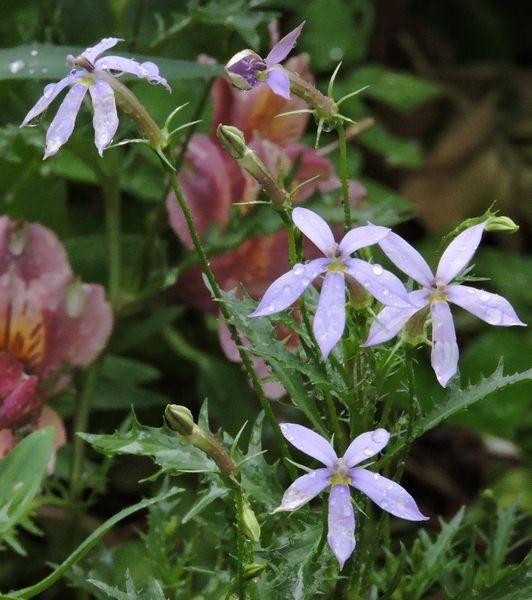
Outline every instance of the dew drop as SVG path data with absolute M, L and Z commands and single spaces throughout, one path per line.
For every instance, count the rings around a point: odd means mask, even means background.
M 470 288 L 469 287 L 468 292 L 470 295 L 474 295 L 476 292 L 476 290 L 472 288 Z
M 373 479 L 376 480 L 380 479 L 380 475 L 378 473 L 374 473 L 373 475 Z
M 490 296 L 487 292 L 483 292 L 480 297 L 480 300 L 483 302 L 488 302 L 490 298 Z
M 366 456 L 372 456 L 374 453 L 374 451 L 372 447 L 369 446 L 365 448 L 363 452 Z
M 378 265 L 374 265 L 372 269 L 373 273 L 378 276 L 382 275 L 383 271 L 383 270 L 382 266 Z
M 270 304 L 267 308 L 268 312 L 272 313 L 275 312 L 276 308 L 274 304 Z
M 305 270 L 303 265 L 301 263 L 297 263 L 293 268 L 293 273 L 296 275 L 301 275 L 304 271 Z
M 386 430 L 381 428 L 380 428 L 376 430 L 371 434 L 371 438 L 374 442 L 379 444 L 387 441 L 388 435 Z
M 47 84 L 44 89 L 43 94 L 46 98 L 50 97 L 50 96 L 53 92 L 56 86 L 56 84 L 52 83 L 48 84 Z
M 26 66 L 24 61 L 20 59 L 18 59 L 9 63 L 9 69 L 12 74 L 15 74 L 19 72 Z
M 281 290 L 283 295 L 290 295 L 292 292 L 292 288 L 290 285 L 286 284 L 284 284 Z

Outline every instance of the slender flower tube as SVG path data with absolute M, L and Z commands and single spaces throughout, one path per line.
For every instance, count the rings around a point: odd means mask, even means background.
M 419 510 L 415 501 L 409 493 L 398 484 L 387 478 L 357 465 L 379 453 L 388 443 L 391 434 L 383 428 L 361 434 L 352 441 L 343 457 L 339 458 L 330 443 L 323 437 L 311 430 L 298 424 L 285 423 L 280 425 L 282 433 L 289 442 L 301 451 L 324 464 L 325 468 L 316 469 L 298 478 L 285 492 L 280 505 L 273 513 L 296 510 L 326 489 L 330 488 L 328 524 L 328 543 L 339 563 L 340 571 L 355 548 L 355 518 L 350 495 L 349 485 L 365 494 L 382 509 L 393 515 L 407 520 L 419 521 L 428 519 Z
M 163 140 L 163 134 L 136 98 L 116 77 L 124 73 L 128 73 L 147 80 L 153 84 L 161 84 L 169 91 L 172 91 L 165 78 L 160 76 L 158 66 L 151 62 L 139 63 L 132 59 L 115 56 L 99 56 L 122 40 L 118 38 L 105 38 L 93 47 L 87 48 L 77 59 L 70 54 L 67 58 L 67 65 L 72 69 L 69 74 L 58 82 L 48 84 L 44 89 L 43 95 L 25 117 L 20 127 L 36 125 L 36 120 L 65 88 L 70 87 L 47 131 L 46 140 L 45 159 L 55 154 L 71 135 L 74 128 L 77 115 L 87 91 L 91 96 L 93 107 L 93 124 L 95 132 L 95 144 L 101 157 L 104 150 L 111 142 L 118 128 L 116 101 L 138 122 L 142 131 L 153 145 L 161 147 Z
M 254 51 L 247 49 L 236 54 L 230 59 L 225 68 L 226 73 L 233 86 L 243 90 L 249 90 L 264 82 L 274 93 L 286 98 L 290 99 L 290 80 L 287 72 L 279 63 L 285 59 L 294 47 L 303 27 L 306 22 L 302 23 L 278 42 L 264 59 Z
M 508 301 L 499 295 L 465 285 L 451 283 L 454 278 L 467 266 L 475 253 L 487 224 L 484 222 L 471 227 L 459 234 L 449 245 L 443 254 L 434 275 L 426 262 L 418 252 L 398 235 L 392 233 L 379 241 L 379 245 L 392 262 L 400 269 L 421 285 L 422 289 L 409 293 L 410 307 L 385 307 L 377 316 L 370 329 L 369 334 L 364 346 L 370 346 L 385 342 L 396 336 L 399 332 L 416 313 L 425 307 L 430 306 L 432 326 L 432 349 L 431 362 L 440 386 L 446 387 L 452 376 L 456 373 L 459 354 L 454 324 L 448 302 L 456 304 L 489 324 L 499 326 L 524 326 Z
M 386 306 L 411 307 L 406 290 L 398 278 L 377 264 L 373 265 L 360 259 L 351 257 L 352 253 L 364 247 L 377 243 L 388 235 L 389 229 L 381 226 L 367 225 L 350 230 L 339 243 L 335 242 L 331 229 L 323 219 L 311 210 L 296 206 L 292 213 L 293 222 L 324 254 L 326 258 L 319 258 L 303 264 L 298 263 L 291 270 L 274 281 L 266 291 L 256 310 L 249 317 L 269 316 L 285 309 L 301 296 L 314 279 L 326 272 L 313 325 L 315 336 L 323 356 L 325 360 L 341 337 L 344 330 L 346 317 L 345 308 L 345 293 L 346 275 L 358 282 L 373 296 Z

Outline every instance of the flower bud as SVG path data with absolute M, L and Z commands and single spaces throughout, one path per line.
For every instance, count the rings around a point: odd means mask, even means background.
M 251 90 L 261 78 L 261 74 L 266 73 L 267 67 L 266 62 L 255 52 L 249 49 L 245 49 L 234 55 L 228 62 L 225 67 L 225 73 L 231 83 L 240 90 Z
M 260 576 L 268 566 L 266 563 L 248 563 L 244 568 L 244 577 L 246 580 L 250 580 Z
M 220 124 L 217 130 L 217 136 L 222 146 L 234 159 L 239 160 L 243 158 L 246 154 L 246 152 L 252 151 L 247 147 L 243 132 L 236 127 Z
M 243 508 L 243 520 L 244 532 L 247 537 L 252 541 L 256 543 L 260 541 L 261 530 L 260 525 L 253 510 L 252 509 L 250 504 L 245 500 Z
M 508 217 L 504 216 L 496 216 L 489 219 L 486 227 L 486 231 L 493 231 L 509 233 L 514 233 L 518 231 L 519 227 L 513 220 Z
M 349 276 L 345 278 L 346 283 L 349 293 L 350 302 L 354 309 L 359 310 L 366 308 L 371 305 L 373 300 L 371 296 L 364 287 L 364 286 L 354 279 Z
M 193 433 L 195 425 L 191 411 L 187 408 L 180 405 L 170 404 L 166 406 L 164 414 L 170 428 L 182 435 L 187 436 L 191 435 Z

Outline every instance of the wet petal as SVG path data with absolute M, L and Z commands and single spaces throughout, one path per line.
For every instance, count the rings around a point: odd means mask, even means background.
M 326 489 L 330 482 L 331 474 L 331 470 L 327 468 L 321 468 L 315 470 L 296 479 L 284 493 L 280 506 L 273 511 L 273 513 L 296 510 Z
M 409 300 L 407 291 L 401 281 L 394 275 L 377 264 L 371 264 L 365 261 L 354 258 L 345 260 L 348 274 L 361 284 L 366 290 L 384 305 L 409 308 L 412 306 Z
M 83 51 L 82 56 L 86 57 L 93 65 L 97 57 L 104 52 L 109 49 L 115 46 L 118 42 L 125 41 L 121 38 L 109 37 L 103 39 L 98 43 L 94 46 L 88 48 Z
M 350 491 L 348 485 L 336 484 L 331 489 L 329 500 L 328 529 L 328 544 L 338 560 L 341 571 L 346 561 L 354 551 L 356 543 L 354 535 L 355 527 L 355 520 Z
M 116 74 L 128 73 L 135 75 L 140 78 L 146 79 L 153 84 L 161 84 L 171 93 L 171 88 L 166 79 L 160 76 L 158 66 L 154 63 L 149 61 L 140 63 L 133 59 L 115 56 L 106 56 L 96 61 L 94 68 L 109 71 Z
M 373 431 L 366 432 L 356 437 L 350 444 L 343 457 L 345 463 L 349 468 L 353 467 L 359 463 L 374 456 L 382 450 L 388 443 L 390 436 L 389 432 L 384 429 L 380 428 Z
M 100 155 L 103 156 L 103 151 L 111 142 L 115 134 L 119 124 L 114 94 L 112 89 L 109 84 L 101 79 L 96 78 L 93 85 L 89 89 L 93 105 L 93 125 L 95 132 L 95 144 Z
M 436 277 L 442 279 L 445 283 L 449 283 L 454 277 L 464 269 L 470 261 L 476 251 L 487 223 L 482 223 L 467 229 L 458 235 L 449 245 L 440 259 L 436 273 Z
M 308 209 L 301 207 L 296 207 L 292 212 L 292 219 L 294 223 L 304 234 L 304 235 L 309 238 L 325 255 L 335 243 L 333 234 L 328 224 L 316 213 Z
M 266 63 L 270 66 L 278 63 L 285 59 L 290 52 L 295 46 L 298 38 L 305 23 L 304 20 L 300 25 L 293 30 L 284 37 L 276 44 L 274 46 L 266 57 Z
M 432 327 L 432 344 L 431 363 L 439 383 L 442 387 L 446 387 L 449 380 L 456 373 L 459 355 L 454 324 L 449 305 L 445 302 L 436 302 L 431 305 Z
M 67 76 L 56 83 L 52 83 L 45 86 L 43 95 L 28 113 L 20 126 L 26 126 L 41 113 L 46 110 L 51 103 L 63 89 L 70 85 L 73 85 L 83 73 L 78 71 L 76 74 Z
M 412 316 L 428 303 L 427 297 L 428 293 L 426 290 L 417 290 L 408 294 L 409 299 L 414 306 L 409 308 L 407 307 L 390 307 L 388 306 L 381 310 L 372 323 L 370 329 L 367 340 L 361 346 L 366 347 L 383 343 L 395 337 Z
M 80 84 L 76 84 L 70 90 L 65 97 L 48 129 L 46 136 L 46 147 L 44 157 L 45 159 L 55 154 L 59 149 L 69 138 L 72 133 L 77 115 L 84 97 L 87 91 L 87 86 Z
M 288 100 L 291 98 L 290 91 L 290 80 L 286 71 L 281 67 L 273 67 L 268 69 L 265 82 L 274 93 Z
M 345 312 L 345 281 L 343 273 L 337 272 L 330 272 L 325 276 L 321 291 L 318 305 L 313 324 L 313 330 L 324 360 L 326 360 L 329 354 L 342 336 L 345 326 L 346 313 Z
M 414 280 L 424 286 L 430 286 L 434 278 L 431 270 L 424 258 L 408 243 L 395 233 L 392 232 L 380 241 L 379 245 L 383 251 L 396 266 Z
M 509 302 L 502 296 L 479 289 L 464 285 L 449 285 L 446 292 L 448 300 L 458 305 L 489 324 L 499 326 L 513 326 L 515 325 L 526 326 L 518 317 L 515 311 Z
M 350 471 L 351 485 L 365 494 L 382 509 L 396 516 L 407 520 L 416 521 L 427 520 L 428 518 L 421 513 L 415 501 L 409 493 L 400 485 L 385 477 L 362 468 L 355 468 Z
M 288 307 L 301 295 L 317 276 L 325 271 L 329 263 L 329 259 L 324 258 L 311 261 L 305 264 L 296 264 L 291 271 L 283 275 L 273 282 L 266 291 L 256 310 L 249 315 L 250 317 L 267 316 L 281 311 Z
M 329 467 L 333 467 L 338 459 L 336 453 L 331 445 L 325 438 L 308 428 L 297 424 L 287 423 L 280 424 L 281 431 L 286 439 L 299 450 L 312 457 Z
M 344 255 L 349 255 L 361 248 L 374 244 L 378 242 L 388 235 L 391 230 L 385 227 L 372 225 L 368 225 L 355 228 L 346 233 L 339 245 Z

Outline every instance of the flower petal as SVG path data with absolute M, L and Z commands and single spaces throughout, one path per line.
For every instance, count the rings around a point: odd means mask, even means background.
M 273 513 L 296 510 L 327 488 L 330 483 L 331 475 L 331 470 L 328 468 L 321 468 L 310 472 L 296 479 L 284 493 L 280 506 L 275 509 Z
M 456 336 L 455 329 L 449 305 L 445 302 L 436 302 L 431 305 L 432 327 L 432 344 L 431 363 L 439 383 L 442 387 L 446 387 L 449 380 L 457 371 L 459 352 L 456 340 Z
M 445 283 L 449 283 L 470 261 L 476 251 L 487 223 L 485 222 L 469 228 L 458 235 L 449 245 L 441 257 L 436 272 L 436 277 L 442 279 Z
M 463 285 L 449 285 L 446 292 L 448 300 L 458 305 L 489 324 L 499 326 L 513 326 L 515 325 L 526 326 L 518 317 L 515 311 L 509 302 L 502 296 L 479 289 Z
M 274 46 L 268 54 L 265 59 L 268 66 L 274 65 L 285 59 L 290 52 L 295 46 L 298 38 L 305 23 L 304 21 L 279 41 Z
M 100 155 L 103 156 L 103 151 L 111 142 L 115 134 L 119 124 L 114 94 L 112 89 L 108 83 L 101 79 L 95 78 L 94 83 L 89 89 L 93 105 L 93 125 L 95 132 L 95 144 Z
M 171 93 L 171 88 L 166 79 L 159 75 L 159 68 L 155 63 L 148 61 L 139 64 L 136 60 L 117 56 L 107 56 L 97 60 L 95 64 L 95 68 L 112 72 L 117 72 L 121 74 L 125 72 L 135 75 L 140 78 L 146 79 L 153 84 L 161 84 Z
M 44 158 L 54 155 L 59 149 L 69 138 L 72 133 L 77 115 L 84 97 L 87 91 L 87 86 L 80 84 L 75 84 L 69 91 L 65 97 L 49 127 L 46 136 L 46 146 Z
M 339 244 L 341 250 L 344 255 L 349 255 L 361 248 L 374 244 L 378 242 L 389 234 L 391 230 L 385 227 L 373 225 L 372 224 L 352 229 L 348 232 L 346 234 Z
M 345 308 L 345 281 L 343 273 L 337 272 L 330 272 L 325 276 L 322 287 L 318 304 L 313 323 L 313 331 L 325 361 L 329 354 L 342 336 L 345 326 L 346 315 Z
M 410 277 L 423 286 L 430 286 L 434 278 L 431 269 L 423 257 L 409 244 L 398 235 L 392 232 L 379 242 L 379 245 L 383 251 L 396 266 Z
M 63 89 L 69 85 L 73 85 L 83 73 L 79 71 L 75 73 L 77 74 L 69 75 L 56 83 L 51 83 L 45 86 L 43 95 L 28 113 L 22 122 L 21 127 L 29 125 L 37 116 L 46 110 L 51 103 Z
M 286 439 L 299 450 L 312 457 L 329 467 L 333 467 L 338 459 L 336 453 L 330 443 L 322 436 L 308 428 L 301 425 L 289 423 L 282 423 L 280 426 L 281 431 Z
M 428 290 L 417 290 L 408 294 L 409 299 L 414 307 L 393 307 L 387 306 L 380 311 L 372 323 L 370 329 L 367 339 L 362 346 L 367 347 L 383 343 L 395 337 L 412 316 L 428 303 L 427 297 Z
M 125 41 L 121 38 L 109 37 L 103 39 L 95 45 L 84 50 L 82 55 L 90 61 L 94 65 L 96 58 L 104 52 L 109 49 L 115 46 L 118 42 Z
M 308 238 L 325 254 L 331 249 L 335 242 L 333 234 L 328 224 L 316 213 L 308 209 L 301 207 L 295 207 L 292 212 L 292 219 L 294 223 L 303 233 Z
M 290 89 L 290 81 L 287 71 L 282 67 L 272 67 L 268 69 L 265 82 L 274 93 L 288 100 L 291 98 Z
M 282 311 L 293 303 L 306 289 L 316 277 L 325 271 L 329 263 L 329 259 L 324 258 L 311 261 L 305 264 L 296 264 L 291 271 L 286 273 L 277 279 L 269 286 L 255 311 L 249 315 L 250 317 L 267 316 Z
M 390 436 L 389 432 L 382 428 L 372 431 L 366 432 L 356 437 L 351 443 L 344 454 L 343 459 L 347 467 L 351 468 L 361 462 L 370 458 L 380 452 L 388 443 Z
M 355 468 L 350 471 L 351 485 L 365 494 L 382 509 L 396 516 L 407 520 L 416 521 L 427 520 L 428 518 L 421 513 L 415 501 L 409 493 L 400 485 L 385 477 L 362 468 Z
M 366 288 L 366 290 L 384 305 L 399 307 L 411 307 L 407 292 L 401 281 L 394 275 L 377 264 L 371 264 L 365 261 L 355 258 L 345 260 L 348 274 Z
M 338 560 L 341 571 L 346 561 L 354 551 L 356 543 L 354 535 L 355 527 L 355 520 L 350 491 L 348 486 L 343 484 L 335 484 L 331 490 L 329 500 L 328 529 L 328 544 Z

